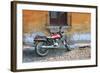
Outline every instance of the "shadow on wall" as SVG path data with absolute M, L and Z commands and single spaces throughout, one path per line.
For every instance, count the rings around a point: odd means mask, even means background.
M 77 42 L 84 41 L 82 42 L 87 41 L 85 42 L 89 41 L 89 43 L 91 39 L 91 35 L 88 31 L 87 33 L 75 33 L 71 35 L 71 40 Z
M 35 46 L 33 45 L 35 36 L 39 35 L 44 36 L 45 36 L 45 34 L 41 32 L 33 32 L 31 33 L 24 33 L 23 36 L 23 42 L 24 44 L 28 45 Z
M 71 36 L 67 35 L 68 37 L 67 36 L 68 43 L 74 44 L 77 43 L 82 43 L 80 42 L 84 43 L 88 43 L 91 42 L 91 33 L 89 32 L 85 33 L 76 33 L 69 35 Z M 45 36 L 45 34 L 41 32 L 35 32 L 31 33 L 25 33 L 23 36 L 23 43 L 28 45 L 32 45 L 33 46 L 35 36 L 38 35 Z M 65 36 L 66 36 L 66 35 L 65 34 Z

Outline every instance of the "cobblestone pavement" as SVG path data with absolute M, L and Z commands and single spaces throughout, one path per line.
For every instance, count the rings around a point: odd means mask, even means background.
M 72 51 L 66 52 L 65 49 L 51 49 L 48 54 L 47 56 L 41 57 L 40 57 L 35 53 L 34 48 L 24 48 L 23 51 L 23 61 L 24 63 L 31 62 L 40 62 L 53 61 L 59 61 L 72 60 L 76 60 L 89 59 L 91 58 L 91 49 L 89 48 L 77 48 L 70 50 Z

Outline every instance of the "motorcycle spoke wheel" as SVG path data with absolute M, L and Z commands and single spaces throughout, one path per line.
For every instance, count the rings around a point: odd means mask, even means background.
M 49 50 L 47 48 L 45 49 L 46 48 L 41 48 L 42 45 L 44 45 L 44 42 L 41 42 L 37 43 L 35 51 L 36 51 L 37 55 L 42 56 L 46 56 L 48 54 Z

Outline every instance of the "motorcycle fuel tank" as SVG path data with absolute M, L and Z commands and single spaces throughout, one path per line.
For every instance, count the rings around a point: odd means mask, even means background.
M 51 37 L 51 38 L 56 39 L 60 38 L 61 36 L 58 34 L 53 34 Z

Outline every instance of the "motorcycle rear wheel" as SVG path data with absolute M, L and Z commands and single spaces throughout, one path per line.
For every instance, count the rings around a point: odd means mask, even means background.
M 38 42 L 36 45 L 35 50 L 36 54 L 42 57 L 47 55 L 49 51 L 47 48 L 42 48 L 40 47 L 46 43 L 44 42 Z

